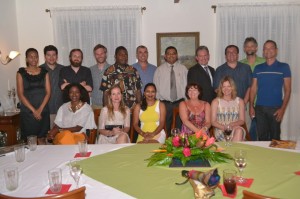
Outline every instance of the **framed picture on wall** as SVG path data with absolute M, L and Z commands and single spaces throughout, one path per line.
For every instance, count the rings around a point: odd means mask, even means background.
M 164 58 L 165 50 L 168 46 L 173 46 L 177 49 L 178 53 L 178 58 L 181 64 L 185 65 L 188 69 L 194 65 L 196 64 L 195 57 L 195 51 L 199 44 L 200 33 L 198 32 L 179 32 L 175 33 L 157 33 L 156 35 L 157 51 L 157 66 L 158 66 L 165 62 Z

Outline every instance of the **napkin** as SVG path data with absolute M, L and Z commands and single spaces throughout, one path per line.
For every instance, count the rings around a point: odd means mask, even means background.
M 226 190 L 223 184 L 220 184 L 219 187 L 221 190 L 224 197 L 233 198 L 235 198 L 237 193 L 237 188 L 236 186 L 236 190 L 234 194 L 227 194 Z
M 250 188 L 254 180 L 255 179 L 250 178 L 246 178 L 245 177 L 246 181 L 247 182 L 241 183 L 237 181 L 236 182 L 237 186 L 241 186 L 245 187 Z
M 67 193 L 69 190 L 71 186 L 71 184 L 62 184 L 62 188 L 60 192 L 58 193 L 53 193 L 50 189 L 50 187 L 46 193 L 47 194 L 60 194 Z
M 297 174 L 295 175 L 300 175 L 300 171 L 297 171 L 293 173 Z
M 74 158 L 83 157 L 90 157 L 91 153 L 92 152 L 87 152 L 86 156 L 81 156 L 81 154 L 80 153 L 76 153 L 74 157 Z

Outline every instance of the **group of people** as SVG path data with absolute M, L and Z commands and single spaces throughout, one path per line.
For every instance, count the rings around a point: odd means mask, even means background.
M 236 141 L 241 141 L 245 139 L 245 130 L 241 127 L 249 117 L 249 126 L 252 140 L 263 140 L 280 139 L 280 124 L 290 97 L 291 87 L 291 73 L 288 64 L 279 62 L 276 58 L 278 49 L 276 43 L 271 40 L 266 41 L 263 48 L 264 59 L 257 56 L 257 42 L 252 36 L 244 41 L 245 60 L 238 61 L 239 55 L 239 48 L 234 45 L 227 46 L 225 50 L 226 62 L 216 69 L 208 65 L 209 59 L 209 49 L 205 46 L 201 46 L 196 49 L 195 57 L 198 63 L 188 70 L 185 66 L 179 63 L 177 49 L 173 46 L 166 47 L 164 56 L 165 62 L 157 67 L 148 62 L 148 49 L 144 46 L 138 46 L 136 50 L 137 63 L 129 66 L 127 49 L 121 45 L 115 49 L 115 62 L 112 66 L 106 62 L 107 54 L 107 48 L 99 43 L 94 49 L 94 55 L 97 63 L 89 68 L 82 65 L 83 54 L 80 49 L 72 49 L 69 56 L 71 66 L 62 66 L 57 63 L 58 53 L 57 48 L 51 45 L 44 47 L 45 63 L 38 67 L 39 57 L 36 49 L 30 48 L 26 51 L 26 68 L 20 68 L 17 74 L 17 90 L 21 105 L 21 134 L 23 139 L 32 134 L 37 135 L 39 144 L 45 144 L 46 140 L 51 141 L 55 144 L 75 144 L 81 140 L 87 139 L 86 134 L 87 130 L 97 128 L 94 121 L 93 108 L 101 108 L 98 127 L 100 135 L 97 143 L 125 143 L 130 142 L 128 135 L 130 128 L 131 121 L 136 134 L 135 140 L 142 143 L 163 142 L 170 133 L 174 107 L 179 109 L 179 116 L 176 120 L 176 127 L 180 128 L 182 132 L 190 134 L 201 130 L 211 136 L 215 136 L 218 141 L 224 140 L 223 131 L 227 128 L 232 129 L 231 140 Z M 208 130 L 213 127 L 214 134 L 210 135 Z

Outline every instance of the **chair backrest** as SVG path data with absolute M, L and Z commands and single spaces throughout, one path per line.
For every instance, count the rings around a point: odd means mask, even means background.
M 245 190 L 243 190 L 243 199 L 277 199 L 277 198 L 266 196 L 258 194 Z
M 97 126 L 98 128 L 99 122 L 99 115 L 100 117 L 101 110 L 102 109 L 98 108 L 93 110 L 94 112 L 94 119 Z
M 89 132 L 88 141 L 87 139 L 88 144 L 95 144 L 97 136 L 97 129 L 91 129 Z
M 39 197 L 32 197 L 28 198 L 20 197 L 7 196 L 7 195 L 0 194 L 0 199 L 85 199 L 85 193 L 86 187 L 84 186 L 66 193 L 54 195 Z
M 171 129 L 174 129 L 176 126 L 176 118 L 179 114 L 179 107 L 175 107 L 174 109 L 173 107 L 173 115 L 172 120 Z

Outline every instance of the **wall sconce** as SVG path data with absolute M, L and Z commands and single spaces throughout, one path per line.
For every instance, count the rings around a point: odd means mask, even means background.
M 3 65 L 6 65 L 7 64 L 12 60 L 17 57 L 20 53 L 17 51 L 11 51 L 8 56 L 7 55 L 4 61 L 1 57 L 1 50 L 0 52 L 0 60 Z

